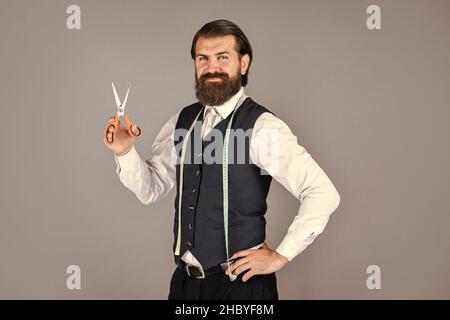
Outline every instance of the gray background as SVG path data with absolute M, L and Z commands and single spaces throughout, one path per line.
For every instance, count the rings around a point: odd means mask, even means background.
M 116 112 L 110 83 L 114 80 L 122 96 L 128 81 L 133 83 L 128 105 L 128 113 L 143 128 L 143 134 L 135 143 L 142 158 L 149 158 L 154 137 L 167 119 L 182 107 L 194 101 L 194 66 L 189 54 L 192 37 L 204 23 L 219 18 L 229 19 L 239 24 L 249 37 L 255 53 L 247 93 L 285 121 L 334 183 L 341 196 L 341 203 L 324 232 L 315 242 L 278 274 L 280 299 L 311 299 L 450 298 L 449 169 L 450 32 L 449 1 L 126 1 L 1 1 L 0 11 L 0 92 L 2 113 L 0 171 L 0 298 L 77 299 L 117 298 L 166 299 L 170 277 L 174 269 L 171 247 L 174 191 L 156 205 L 144 206 L 118 181 L 113 157 L 103 144 L 102 135 L 107 118 Z M 275 181 L 269 196 L 267 243 L 273 248 L 279 244 L 298 209 L 299 202 Z M 381 5 L 383 30 L 366 29 L 366 7 L 371 4 Z M 66 29 L 66 8 L 71 4 L 81 5 L 82 30 Z M 80 265 L 82 290 L 66 290 L 66 267 L 72 264 Z M 381 267 L 381 290 L 368 290 L 366 268 L 373 264 Z

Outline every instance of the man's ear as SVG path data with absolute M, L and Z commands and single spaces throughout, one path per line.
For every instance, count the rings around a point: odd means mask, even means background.
M 249 66 L 250 60 L 250 58 L 248 54 L 246 54 L 241 57 L 241 75 L 247 74 L 246 73 L 247 71 Z

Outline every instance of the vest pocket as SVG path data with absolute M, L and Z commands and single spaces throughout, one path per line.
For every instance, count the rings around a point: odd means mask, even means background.
M 228 227 L 236 227 L 242 225 L 242 223 L 238 222 L 234 222 L 236 223 L 230 223 L 229 222 Z M 216 229 L 224 229 L 224 224 L 220 224 L 218 225 L 217 225 L 213 228 Z

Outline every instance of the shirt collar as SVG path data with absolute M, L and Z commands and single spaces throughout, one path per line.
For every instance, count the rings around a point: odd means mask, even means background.
M 218 106 L 205 106 L 205 112 L 210 108 L 214 108 L 217 112 L 223 119 L 227 118 L 230 113 L 234 110 L 234 108 L 239 100 L 241 94 L 244 94 L 244 99 L 247 97 L 245 93 L 244 87 L 241 86 L 240 90 L 233 96 L 223 104 Z

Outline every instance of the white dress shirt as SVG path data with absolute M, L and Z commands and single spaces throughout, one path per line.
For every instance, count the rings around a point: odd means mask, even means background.
M 275 250 L 290 261 L 312 243 L 317 235 L 323 232 L 331 214 L 338 208 L 340 197 L 332 182 L 307 151 L 297 142 L 297 138 L 284 122 L 269 112 L 265 112 L 259 116 L 254 125 L 250 143 L 250 158 L 253 163 L 268 173 L 300 201 L 300 207 L 283 240 Z M 132 191 L 143 204 L 147 205 L 157 201 L 169 193 L 176 183 L 176 152 L 174 144 L 174 133 L 179 114 L 179 111 L 167 121 L 157 135 L 152 146 L 152 155 L 151 159 L 143 161 L 134 147 L 126 154 L 121 156 L 114 155 L 117 165 L 116 171 L 125 187 Z M 245 94 L 243 86 L 239 92 L 221 106 L 205 106 L 205 119 L 202 129 L 204 137 L 218 122 L 227 117 L 233 110 L 242 93 Z M 181 258 L 188 264 L 196 266 L 201 265 L 188 250 Z M 273 149 L 277 152 L 267 152 Z M 212 119 L 207 118 L 212 114 Z M 260 247 L 261 244 L 251 249 Z M 209 109 L 214 108 L 212 113 Z

